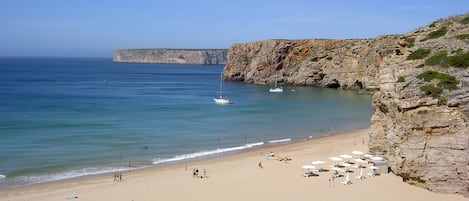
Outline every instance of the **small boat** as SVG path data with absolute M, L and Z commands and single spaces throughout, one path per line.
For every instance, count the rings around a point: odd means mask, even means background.
M 277 85 L 277 81 L 276 79 L 274 86 L 274 88 L 270 88 L 269 91 L 270 92 L 276 93 L 280 93 L 283 92 L 283 88 L 282 87 L 278 87 Z
M 213 99 L 216 104 L 224 105 L 225 104 L 230 104 L 232 103 L 228 98 L 220 96 L 220 97 L 215 98 Z
M 228 99 L 230 98 L 224 97 L 222 96 L 223 82 L 223 77 L 222 75 L 224 74 L 221 74 L 220 79 L 221 77 L 220 84 L 219 96 L 215 98 L 213 98 L 214 102 L 217 104 L 223 105 L 228 104 L 232 104 L 232 102 Z

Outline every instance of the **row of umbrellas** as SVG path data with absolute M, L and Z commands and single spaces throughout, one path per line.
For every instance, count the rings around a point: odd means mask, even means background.
M 330 157 L 329 159 L 336 162 L 343 161 L 345 158 L 347 161 L 331 166 L 331 170 L 339 171 L 343 171 L 346 173 L 346 177 L 344 181 L 342 182 L 344 185 L 348 185 L 352 183 L 349 178 L 349 172 L 351 172 L 347 169 L 343 169 L 341 168 L 352 166 L 352 163 L 347 160 L 353 158 L 353 156 L 345 154 L 344 154 L 337 157 Z M 384 159 L 382 157 L 374 156 L 369 154 L 365 154 L 361 151 L 356 150 L 351 152 L 353 153 L 352 154 L 361 156 L 353 160 L 361 164 L 354 167 L 360 169 L 360 173 L 358 177 L 355 177 L 360 180 L 366 178 L 363 174 L 363 169 L 367 167 L 362 164 L 368 164 L 367 160 L 380 161 Z M 312 162 L 312 165 L 303 165 L 302 168 L 307 169 L 311 172 L 311 169 L 316 169 L 316 165 L 320 165 L 325 163 L 327 162 L 318 160 Z M 368 167 L 369 168 L 373 170 L 372 175 L 370 176 L 374 176 L 375 170 L 379 168 L 373 165 Z M 368 160 L 361 159 L 364 158 Z
M 376 161 L 380 161 L 384 159 L 382 157 L 374 156 L 369 154 L 365 154 L 361 151 L 356 150 L 351 152 L 353 153 L 351 154 L 358 155 L 359 155 L 365 158 L 367 158 Z M 303 165 L 302 168 L 307 169 L 316 169 L 316 166 L 313 165 L 320 165 L 326 163 L 325 161 L 317 160 L 312 162 L 312 165 Z M 342 161 L 345 159 L 349 159 L 353 158 L 353 156 L 345 154 L 344 154 L 337 157 L 330 157 L 329 159 L 336 162 Z M 356 161 L 356 162 L 365 164 L 369 162 L 365 160 L 364 160 L 360 157 L 353 160 Z M 346 167 L 351 166 L 351 164 L 347 163 L 340 164 Z M 335 170 L 343 170 L 338 167 L 333 167 L 330 169 Z M 368 168 L 375 169 L 379 169 L 375 166 L 371 166 Z

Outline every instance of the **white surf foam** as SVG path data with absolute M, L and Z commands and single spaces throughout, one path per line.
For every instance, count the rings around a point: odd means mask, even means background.
M 56 181 L 75 178 L 85 176 L 89 176 L 109 173 L 116 172 L 123 172 L 136 169 L 137 168 L 121 167 L 103 167 L 99 168 L 86 168 L 68 171 L 54 174 L 36 175 L 20 176 L 13 179 L 19 184 L 34 184 L 47 182 Z
M 207 156 L 229 152 L 241 150 L 251 148 L 256 146 L 260 146 L 264 144 L 264 142 L 260 142 L 256 143 L 248 144 L 242 146 L 226 148 L 214 149 L 216 150 L 203 151 L 190 154 L 179 155 L 172 158 L 162 159 L 155 159 L 152 164 L 159 164 L 163 163 L 172 162 L 200 157 Z
M 285 139 L 275 140 L 267 141 L 270 143 L 282 143 L 291 141 L 291 138 L 287 138 Z

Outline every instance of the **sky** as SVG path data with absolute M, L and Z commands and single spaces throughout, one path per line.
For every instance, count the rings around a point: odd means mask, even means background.
M 227 1 L 217 0 L 65 0 L 1 0 L 0 5 L 0 56 L 67 57 L 111 57 L 115 49 L 146 48 L 228 48 L 233 44 L 272 39 L 341 39 L 372 38 L 383 35 L 396 34 L 405 34 L 442 18 L 469 13 L 469 0 L 325 0 L 321 1 L 311 0 L 233 0 Z

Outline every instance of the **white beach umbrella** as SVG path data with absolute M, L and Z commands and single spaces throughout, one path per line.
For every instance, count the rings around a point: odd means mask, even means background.
M 343 170 L 341 168 L 337 167 L 332 167 L 331 170 L 339 171 Z
M 362 163 L 368 163 L 368 162 L 362 159 L 353 159 L 357 162 Z
M 348 167 L 353 166 L 351 164 L 347 163 L 342 163 L 339 165 L 346 167 Z
M 352 154 L 358 155 L 362 155 L 364 153 L 361 151 L 355 150 L 351 152 L 353 153 Z
M 374 170 L 379 169 L 378 167 L 374 166 L 370 166 L 369 168 Z
M 360 173 L 358 177 L 356 177 L 360 180 L 364 179 L 365 177 L 363 174 L 363 167 L 362 166 L 358 166 L 360 167 Z
M 349 159 L 353 157 L 350 155 L 343 154 L 345 155 L 340 155 L 341 158 Z
M 303 165 L 302 168 L 305 169 L 315 169 L 316 167 L 312 165 Z
M 366 158 L 370 158 L 374 156 L 369 154 L 364 154 L 366 155 L 362 155 Z
M 331 157 L 328 159 L 335 161 L 342 161 L 343 159 L 339 157 Z
M 376 160 L 379 161 L 384 159 L 382 157 L 374 156 L 376 157 L 371 157 L 372 160 Z
M 318 161 L 313 161 L 312 164 L 314 165 L 318 165 L 326 163 L 327 162 L 323 161 L 317 160 Z

